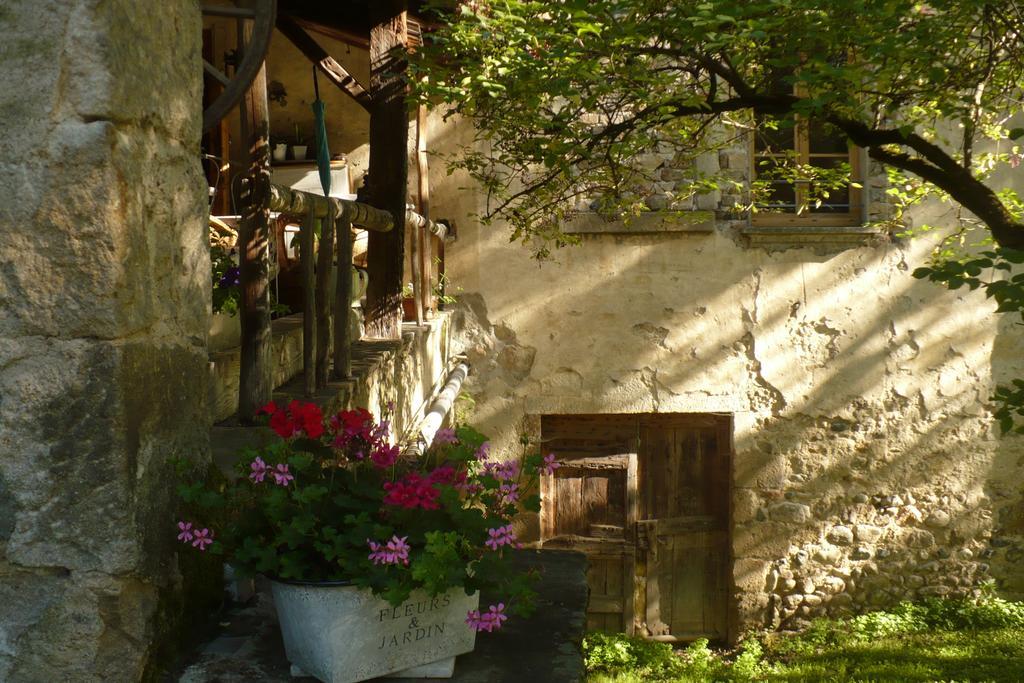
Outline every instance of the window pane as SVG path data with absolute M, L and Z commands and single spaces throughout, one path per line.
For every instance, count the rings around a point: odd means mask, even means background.
M 809 150 L 811 154 L 820 153 L 837 153 L 848 154 L 848 144 L 844 136 L 831 126 L 818 121 L 812 121 L 809 127 Z
M 851 213 L 851 189 L 848 183 L 843 183 L 838 186 L 827 184 L 823 187 L 811 183 L 808 189 L 808 210 L 812 213 Z M 840 171 L 844 168 L 848 171 L 848 162 L 846 158 L 815 158 L 811 157 L 810 165 L 814 167 Z
M 756 205 L 759 210 L 769 212 L 796 213 L 796 198 L 795 185 L 791 182 L 774 177 L 778 175 L 777 168 L 778 164 L 772 158 L 757 158 L 755 172 L 758 180 L 766 184 L 759 189 Z

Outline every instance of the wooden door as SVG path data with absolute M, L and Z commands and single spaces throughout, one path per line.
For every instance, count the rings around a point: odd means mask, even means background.
M 637 536 L 645 570 L 645 626 L 647 635 L 661 640 L 726 639 L 730 557 L 728 538 L 729 423 L 718 416 L 686 415 L 682 416 L 653 416 L 641 418 L 640 427 L 641 510 Z
M 544 453 L 554 453 L 560 466 L 552 476 L 542 477 L 542 547 L 575 549 L 587 553 L 590 563 L 588 579 L 591 595 L 588 610 L 588 629 L 642 634 L 659 640 L 726 639 L 730 560 L 728 537 L 731 420 L 728 416 L 677 414 L 669 415 L 601 415 L 543 416 L 542 437 Z
M 633 613 L 635 545 L 637 455 L 634 424 L 608 416 L 576 416 L 564 418 L 543 418 L 544 452 L 555 454 L 559 467 L 552 476 L 543 477 L 541 482 L 543 547 L 581 550 L 589 556 L 588 583 L 590 590 L 587 618 L 587 630 L 633 633 Z

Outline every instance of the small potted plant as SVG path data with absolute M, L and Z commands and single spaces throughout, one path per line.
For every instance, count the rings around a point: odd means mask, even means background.
M 307 148 L 306 141 L 300 126 L 297 122 L 294 126 L 294 143 L 292 146 L 292 155 L 294 160 L 305 160 L 307 156 Z
M 412 282 L 405 284 L 402 291 L 403 320 L 407 322 L 416 320 L 417 313 L 416 308 L 415 292 Z
M 539 511 L 539 497 L 534 493 L 539 472 L 555 468 L 553 458 L 534 455 L 502 462 L 492 459 L 485 437 L 469 427 L 441 430 L 423 456 L 405 456 L 389 440 L 388 421 L 376 422 L 367 410 L 342 411 L 325 422 L 316 405 L 294 401 L 286 406 L 266 405 L 270 427 L 282 438 L 261 451 L 247 451 L 237 464 L 237 478 L 217 487 L 200 481 L 178 486 L 189 514 L 177 524 L 178 539 L 194 550 L 220 554 L 242 575 L 262 574 L 270 579 L 288 658 L 295 668 L 328 683 L 350 683 L 454 658 L 474 647 L 476 632 L 500 629 L 510 613 L 526 616 L 534 606 L 530 577 L 512 570 L 505 551 L 518 545 L 511 518 L 525 509 Z M 486 588 L 503 598 L 494 604 L 478 607 L 479 591 Z
M 211 351 L 219 351 L 239 345 L 240 335 L 240 321 L 237 315 L 240 301 L 240 272 L 237 264 L 235 250 L 218 245 L 213 245 L 210 251 L 212 270 L 212 315 L 210 324 L 209 347 Z

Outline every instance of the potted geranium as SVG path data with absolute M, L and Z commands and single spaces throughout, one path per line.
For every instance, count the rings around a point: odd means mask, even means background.
M 329 683 L 350 683 L 449 658 L 472 649 L 477 631 L 499 630 L 509 613 L 524 615 L 532 610 L 531 576 L 517 574 L 506 562 L 505 550 L 518 546 L 511 519 L 523 509 L 539 510 L 536 482 L 540 470 L 554 468 L 553 459 L 534 455 L 501 463 L 491 458 L 485 437 L 469 427 L 441 430 L 424 456 L 406 457 L 389 440 L 388 421 L 377 422 L 366 410 L 342 411 L 325 422 L 317 405 L 295 401 L 284 407 L 271 403 L 263 409 L 281 440 L 260 451 L 246 451 L 237 464 L 237 478 L 217 486 L 199 481 L 178 487 L 191 516 L 177 523 L 178 539 L 196 550 L 221 554 L 239 573 L 270 577 L 289 661 L 298 668 Z M 478 607 L 479 591 L 486 588 L 503 598 L 496 604 Z

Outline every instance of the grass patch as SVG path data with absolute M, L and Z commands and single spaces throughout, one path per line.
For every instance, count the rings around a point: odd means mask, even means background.
M 975 601 L 953 601 L 933 600 L 918 604 L 904 603 L 893 609 L 840 620 L 824 619 L 815 621 L 807 631 L 793 636 L 770 633 L 747 634 L 734 652 L 709 650 L 707 641 L 698 641 L 682 651 L 675 651 L 668 645 L 620 635 L 588 634 L 583 644 L 589 683 L 615 683 L 721 681 L 1024 681 L 1024 604 L 988 597 Z

